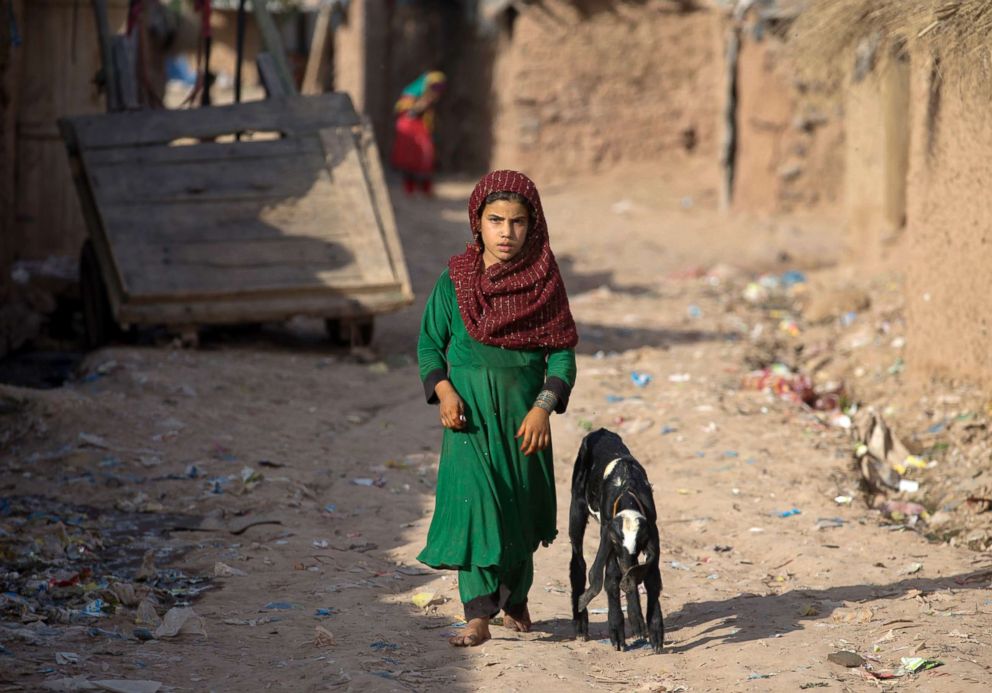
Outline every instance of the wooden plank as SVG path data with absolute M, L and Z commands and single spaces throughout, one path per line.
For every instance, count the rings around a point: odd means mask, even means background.
M 72 117 L 65 119 L 82 149 L 139 145 L 167 144 L 182 138 L 208 139 L 245 130 L 264 131 L 278 131 L 288 135 L 298 135 L 334 126 L 351 126 L 359 123 L 359 118 L 347 93 L 334 92 L 316 96 L 295 96 L 279 101 L 259 101 L 196 109 L 174 110 L 158 110 Z
M 294 315 L 317 317 L 356 317 L 391 311 L 402 307 L 409 302 L 399 291 L 377 288 L 336 294 L 331 292 L 286 294 L 275 296 L 256 296 L 213 298 L 202 301 L 167 301 L 152 303 L 131 302 L 124 306 L 118 319 L 123 324 L 169 325 L 190 324 L 233 324 L 250 322 L 283 320 Z
M 118 104 L 125 110 L 139 110 L 141 106 L 138 93 L 136 53 L 134 39 L 125 35 L 115 35 L 111 40 L 111 55 L 118 94 Z
M 86 154 L 87 164 L 92 167 L 106 167 L 118 164 L 152 167 L 162 164 L 223 161 L 235 161 L 248 166 L 259 165 L 262 160 L 274 157 L 296 157 L 312 155 L 322 156 L 323 151 L 318 137 L 294 137 L 268 140 L 255 140 L 245 139 L 234 142 L 200 142 L 188 145 L 128 147 L 88 150 Z
M 280 77 L 279 73 L 272 55 L 266 52 L 261 52 L 256 57 L 256 64 L 259 77 L 268 99 L 284 99 L 287 95 L 284 83 Z
M 328 4 L 323 4 L 320 9 L 316 18 L 301 90 L 302 94 L 318 94 L 324 91 L 323 87 L 329 56 L 328 45 L 332 37 L 331 26 L 332 7 Z
M 119 99 L 119 91 L 117 86 L 112 53 L 107 4 L 107 0 L 92 0 L 95 21 L 100 49 L 106 100 L 106 107 L 108 111 L 119 111 L 122 106 Z
M 124 242 L 133 237 L 150 243 L 220 242 L 242 240 L 263 240 L 283 235 L 305 238 L 320 238 L 336 242 L 345 242 L 353 231 L 334 217 L 321 216 L 324 209 L 316 200 L 305 199 L 298 204 L 289 203 L 270 208 L 247 202 L 202 205 L 191 203 L 178 203 L 171 209 L 169 215 L 151 214 L 139 207 L 111 206 L 102 211 L 114 242 Z
M 354 251 L 363 273 L 372 282 L 395 280 L 378 220 L 367 189 L 365 176 L 354 135 L 350 128 L 320 130 L 320 137 L 324 147 L 326 164 L 335 193 L 348 201 L 343 205 L 335 205 L 334 210 L 349 212 L 348 225 L 353 232 L 349 246 Z
M 276 75 L 281 83 L 284 94 L 291 95 L 298 93 L 292 74 L 287 61 L 284 47 L 278 30 L 268 10 L 265 1 L 253 1 L 252 5 L 256 21 L 256 25 L 262 38 L 262 42 L 273 61 Z
M 371 121 L 367 116 L 363 116 L 359 137 L 359 150 L 372 204 L 378 218 L 378 224 L 381 231 L 394 275 L 401 286 L 404 294 L 408 299 L 408 303 L 412 303 L 414 297 L 391 202 L 385 183 L 385 179 Z
M 142 163 L 90 167 L 93 189 L 101 205 L 122 204 L 167 204 L 184 201 L 256 200 L 260 202 L 328 193 L 331 185 L 330 177 L 318 153 L 304 155 L 266 157 L 249 166 L 238 160 L 229 160 L 162 163 L 151 169 Z

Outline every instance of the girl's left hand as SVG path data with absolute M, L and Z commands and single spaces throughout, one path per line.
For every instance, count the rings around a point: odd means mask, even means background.
M 550 413 L 538 407 L 534 407 L 528 413 L 515 436 L 516 440 L 522 438 L 520 449 L 524 455 L 530 455 L 547 448 L 551 442 Z

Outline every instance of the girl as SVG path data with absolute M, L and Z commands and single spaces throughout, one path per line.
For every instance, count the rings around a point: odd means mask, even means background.
M 446 88 L 447 80 L 445 74 L 439 71 L 430 71 L 423 74 L 405 88 L 395 105 L 394 110 L 396 116 L 394 141 L 391 159 L 392 166 L 403 174 L 404 188 L 407 195 L 413 194 L 418 183 L 425 194 L 432 195 L 432 181 L 436 160 L 435 145 L 433 139 L 436 105 Z
M 576 373 L 574 350 L 577 334 L 561 276 L 549 244 L 548 231 L 537 190 L 530 178 L 513 171 L 494 171 L 479 181 L 469 200 L 469 218 L 474 239 L 465 252 L 451 258 L 426 304 L 418 346 L 419 367 L 428 403 L 438 403 L 444 431 L 436 492 L 436 506 L 426 545 L 417 559 L 434 568 L 459 570 L 459 590 L 468 626 L 448 642 L 455 646 L 476 646 L 490 639 L 489 620 L 503 609 L 506 626 L 524 633 L 532 627 L 526 598 L 533 579 L 533 554 L 540 543 L 546 546 L 556 537 L 556 503 L 549 418 L 552 411 L 564 413 Z

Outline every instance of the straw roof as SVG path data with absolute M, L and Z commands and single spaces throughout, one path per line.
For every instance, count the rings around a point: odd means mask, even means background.
M 943 71 L 954 70 L 981 79 L 988 79 L 992 74 L 992 2 L 983 0 L 810 0 L 788 33 L 802 65 L 809 68 L 843 69 L 849 65 L 856 50 L 911 49 L 922 48 L 939 57 Z

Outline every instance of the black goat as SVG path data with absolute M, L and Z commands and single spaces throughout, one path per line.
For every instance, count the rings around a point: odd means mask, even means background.
M 661 652 L 664 638 L 664 623 L 659 601 L 662 585 L 659 567 L 659 536 L 653 494 L 645 472 L 618 435 L 604 428 L 586 435 L 580 447 L 573 472 L 569 527 L 569 536 L 572 548 L 570 571 L 574 634 L 588 640 L 588 604 L 602 589 L 605 583 L 608 600 L 608 620 L 611 644 L 619 651 L 625 647 L 624 619 L 620 601 L 620 590 L 625 592 L 630 626 L 636 636 L 648 638 L 655 652 Z M 590 587 L 586 590 L 585 562 L 581 548 L 589 515 L 595 516 L 601 526 L 599 547 L 589 575 Z M 642 614 L 637 586 L 643 582 L 647 593 L 647 625 Z M 639 563 L 638 556 L 643 553 L 645 559 Z

